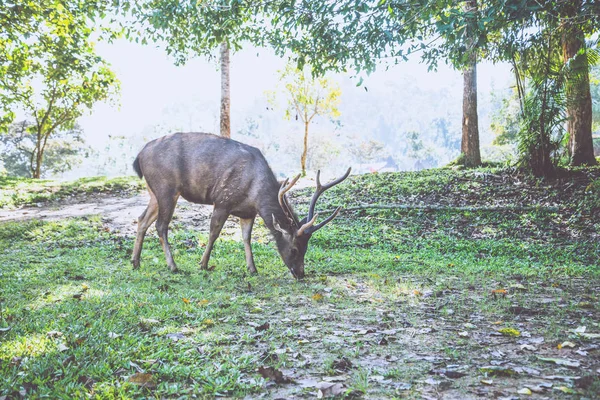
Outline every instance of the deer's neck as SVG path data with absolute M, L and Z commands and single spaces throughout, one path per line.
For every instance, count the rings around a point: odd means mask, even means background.
M 291 231 L 292 225 L 279 203 L 278 199 L 277 190 L 272 194 L 270 194 L 264 198 L 259 209 L 259 214 L 264 221 L 268 229 L 276 236 L 280 233 L 275 229 L 273 221 L 273 215 L 280 226 L 286 230 Z

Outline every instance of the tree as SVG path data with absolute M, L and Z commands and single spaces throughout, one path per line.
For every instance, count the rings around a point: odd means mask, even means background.
M 15 118 L 18 107 L 30 94 L 32 76 L 38 74 L 42 60 L 48 60 L 55 56 L 58 48 L 67 48 L 71 55 L 71 60 L 79 64 L 80 69 L 91 62 L 89 55 L 92 46 L 88 43 L 95 17 L 104 16 L 109 7 L 113 4 L 112 0 L 104 0 L 92 2 L 83 2 L 76 0 L 39 0 L 35 1 L 3 2 L 0 8 L 0 133 L 6 132 Z M 100 38 L 114 38 L 119 34 L 109 26 L 105 26 L 96 32 Z
M 468 0 L 466 3 L 466 12 L 471 16 L 467 28 L 469 37 L 469 41 L 467 49 L 468 55 L 468 61 L 463 73 L 464 86 L 463 101 L 462 135 L 460 160 L 463 165 L 467 167 L 476 167 L 481 165 L 477 104 L 477 53 L 476 40 L 474 31 L 477 24 L 477 0 Z
M 578 15 L 582 10 L 583 0 L 574 0 L 565 3 L 563 10 L 564 15 L 561 19 L 563 56 L 563 60 L 569 72 L 566 84 L 568 126 L 567 130 L 569 134 L 568 151 L 571 158 L 571 164 L 576 166 L 581 165 L 593 165 L 597 163 L 594 155 L 592 137 L 592 102 L 590 88 L 588 53 L 585 42 L 584 21 Z
M 221 75 L 220 134 L 225 137 L 231 137 L 230 116 L 230 52 L 239 50 L 244 41 L 252 39 L 256 43 L 260 34 L 258 29 L 260 17 L 257 8 L 247 1 L 207 0 L 146 0 L 135 2 L 125 2 L 120 11 L 134 16 L 133 21 L 127 28 L 127 38 L 145 43 L 149 40 L 164 44 L 167 53 L 175 57 L 175 63 L 180 66 L 195 56 L 215 57 L 215 50 L 219 47 Z
M 27 121 L 12 124 L 6 134 L 0 135 L 0 142 L 2 149 L 0 159 L 9 176 L 33 177 L 37 169 L 35 154 L 37 150 L 38 142 L 34 124 Z M 68 171 L 81 162 L 81 158 L 87 156 L 91 149 L 84 144 L 83 131 L 79 125 L 75 124 L 71 129 L 57 131 L 47 143 L 42 164 L 42 169 L 45 173 L 58 174 Z
M 338 109 L 341 92 L 339 86 L 328 79 L 323 77 L 317 78 L 312 77 L 308 68 L 299 69 L 294 65 L 289 62 L 284 69 L 280 71 L 280 80 L 283 84 L 284 90 L 288 98 L 288 103 L 285 114 L 286 118 L 291 119 L 294 114 L 296 120 L 300 119 L 304 126 L 303 149 L 301 156 L 301 166 L 302 176 L 306 176 L 306 164 L 308 149 L 309 128 L 315 117 L 320 116 L 334 118 L 338 117 L 340 113 Z M 274 102 L 274 97 L 272 97 L 270 102 Z
M 220 119 L 220 135 L 227 138 L 231 138 L 230 113 L 230 56 L 227 42 L 222 42 L 220 49 L 221 79 L 221 96 Z
M 70 35 L 61 36 L 54 39 L 43 37 L 41 42 L 30 46 L 27 64 L 27 69 L 20 71 L 21 75 L 20 81 L 11 86 L 10 78 L 5 75 L 5 79 L 0 78 L 0 84 L 3 89 L 0 96 L 4 105 L 27 115 L 33 122 L 26 130 L 35 137 L 35 146 L 31 153 L 32 177 L 39 178 L 48 141 L 52 135 L 59 131 L 72 129 L 76 120 L 87 110 L 91 109 L 94 103 L 108 99 L 115 93 L 118 83 L 113 73 L 102 59 L 95 54 L 90 38 L 91 29 L 72 30 Z

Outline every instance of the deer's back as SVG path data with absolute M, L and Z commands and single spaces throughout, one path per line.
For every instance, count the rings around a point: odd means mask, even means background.
M 186 200 L 197 203 L 221 205 L 230 209 L 239 208 L 257 208 L 257 202 L 266 188 L 274 185 L 277 189 L 277 182 L 265 159 L 258 149 L 236 141 L 205 133 L 176 133 L 149 142 L 138 155 L 139 166 L 150 188 L 156 196 L 181 194 Z

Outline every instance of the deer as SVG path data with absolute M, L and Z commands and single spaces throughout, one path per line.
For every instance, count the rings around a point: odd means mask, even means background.
M 214 206 L 210 222 L 209 238 L 199 265 L 202 270 L 208 270 L 211 251 L 229 215 L 239 217 L 248 273 L 257 273 L 251 246 L 251 235 L 256 216 L 260 216 L 274 238 L 280 256 L 294 278 L 301 279 L 305 277 L 304 262 L 309 240 L 314 233 L 336 218 L 342 207 L 338 207 L 320 223 L 316 223 L 318 215 L 315 210 L 317 200 L 327 190 L 345 180 L 350 174 L 351 168 L 342 176 L 324 185 L 320 184 L 320 169 L 316 176 L 316 189 L 311 200 L 307 216 L 300 220 L 290 205 L 286 194 L 296 183 L 301 175 L 278 182 L 263 154 L 255 147 L 227 138 L 207 133 L 173 133 L 148 142 L 135 159 L 133 167 L 140 179 L 145 178 L 150 197 L 148 206 L 138 219 L 137 233 L 131 260 L 134 268 L 138 270 L 144 238 L 149 227 L 156 221 L 156 229 L 169 269 L 176 273 L 177 266 L 173 258 L 168 239 L 168 227 L 180 196 L 190 202 Z

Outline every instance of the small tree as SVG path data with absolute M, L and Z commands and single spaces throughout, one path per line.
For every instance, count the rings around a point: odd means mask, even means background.
M 37 148 L 37 137 L 35 133 L 35 125 L 27 121 L 12 124 L 6 134 L 0 135 L 0 160 L 10 176 L 32 177 L 37 169 L 35 153 Z M 81 162 L 82 157 L 86 157 L 92 149 L 84 144 L 83 131 L 79 125 L 75 125 L 70 129 L 57 131 L 47 143 L 42 164 L 43 171 L 53 174 L 59 174 L 70 170 Z
M 8 14 L 0 12 L 0 26 L 13 27 L 10 15 L 18 15 L 23 29 L 9 30 L 6 40 L 0 40 L 0 107 L 4 113 L 0 121 L 0 130 L 4 130 L 16 115 L 24 114 L 32 123 L 25 130 L 33 136 L 35 144 L 31 152 L 32 178 L 39 178 L 45 153 L 50 137 L 57 132 L 73 128 L 76 120 L 95 103 L 109 98 L 117 89 L 118 83 L 113 73 L 102 59 L 96 55 L 91 37 L 93 33 L 92 20 L 96 14 L 78 2 L 44 1 L 41 9 L 26 2 L 25 8 L 13 6 Z M 99 11 L 106 5 L 98 3 Z M 22 31 L 30 27 L 35 29 L 31 31 Z
M 91 109 L 94 103 L 104 100 L 110 97 L 117 87 L 117 82 L 114 75 L 104 63 L 96 64 L 99 58 L 92 53 L 88 53 L 84 62 L 65 49 L 61 49 L 52 57 L 39 63 L 35 73 L 31 75 L 31 80 L 37 84 L 27 84 L 25 90 L 14 94 L 20 97 L 19 107 L 33 120 L 32 126 L 27 127 L 27 131 L 34 136 L 35 145 L 31 153 L 32 178 L 40 178 L 44 155 L 49 138 L 58 131 L 73 129 L 76 120 L 87 110 Z
M 301 166 L 302 176 L 306 176 L 306 164 L 308 149 L 308 142 L 309 128 L 315 117 L 319 116 L 328 117 L 333 119 L 339 117 L 340 113 L 338 107 L 340 102 L 341 90 L 337 84 L 324 77 L 316 78 L 311 75 L 309 68 L 299 69 L 294 65 L 288 64 L 284 69 L 280 71 L 280 80 L 283 84 L 284 90 L 288 98 L 288 102 L 285 114 L 286 119 L 291 119 L 294 115 L 296 120 L 300 120 L 304 126 L 303 149 L 301 157 Z M 274 103 L 274 96 L 269 100 Z

